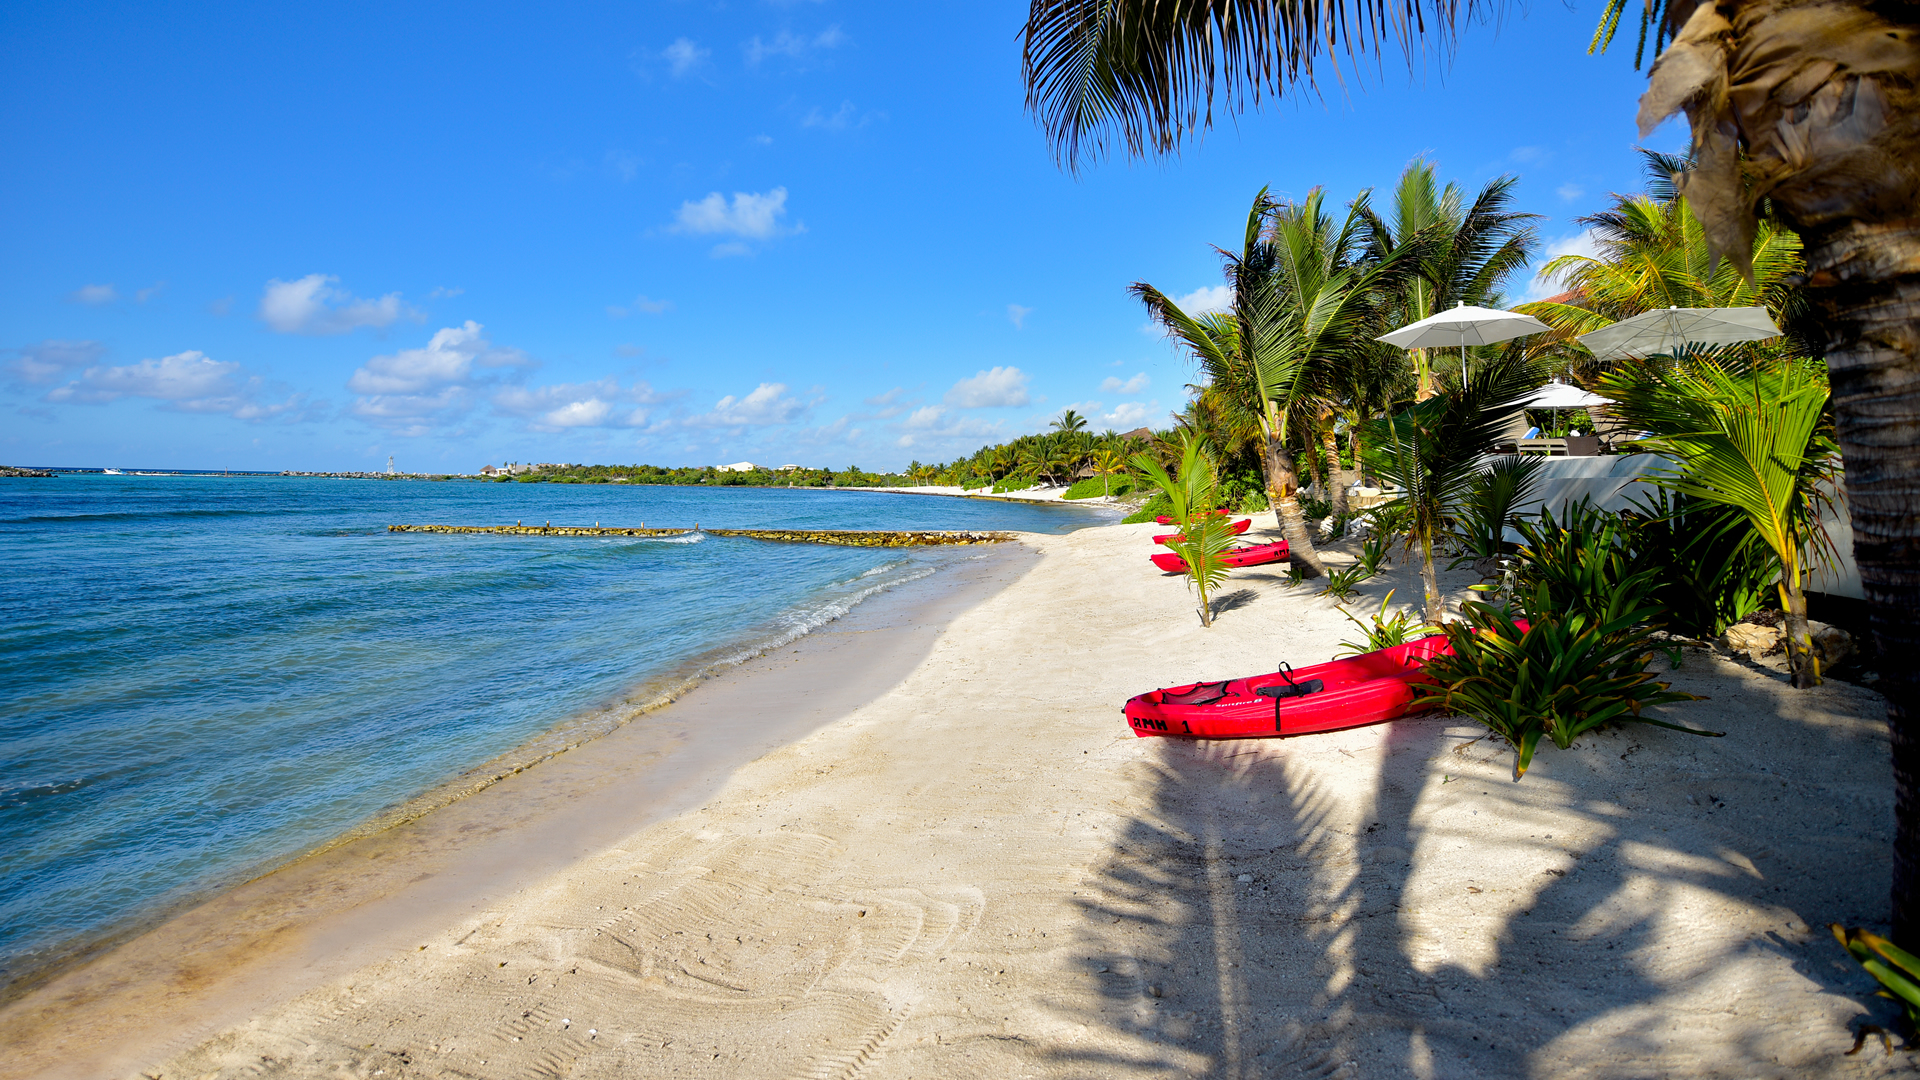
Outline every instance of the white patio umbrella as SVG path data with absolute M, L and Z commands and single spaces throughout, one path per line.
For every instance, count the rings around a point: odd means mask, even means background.
M 1428 348 L 1458 346 L 1461 350 L 1463 382 L 1466 376 L 1466 347 L 1492 344 L 1552 329 L 1538 319 L 1515 312 L 1471 306 L 1461 302 L 1453 309 L 1445 310 L 1381 336 L 1376 340 L 1402 348 Z
M 1554 381 L 1533 392 L 1519 402 L 1520 407 L 1536 409 L 1562 409 L 1585 408 L 1608 404 L 1609 400 L 1570 384 Z
M 1669 352 L 1685 344 L 1727 344 L 1765 339 L 1780 335 L 1780 330 L 1761 306 L 1726 308 L 1670 308 L 1650 310 L 1580 336 L 1578 340 L 1599 360 L 1641 357 Z

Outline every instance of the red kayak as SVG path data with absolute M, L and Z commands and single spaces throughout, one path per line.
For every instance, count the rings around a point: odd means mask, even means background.
M 1128 699 L 1123 712 L 1137 736 L 1177 736 L 1216 739 L 1292 736 L 1371 725 L 1432 708 L 1431 704 L 1415 708 L 1413 686 L 1432 681 L 1424 674 L 1425 661 L 1437 655 L 1452 655 L 1446 635 L 1432 635 L 1391 648 L 1301 668 L 1212 683 L 1198 683 L 1152 691 Z M 1515 622 L 1524 632 L 1527 624 L 1522 620 Z
M 1174 520 L 1171 516 L 1161 515 L 1155 518 L 1156 523 L 1162 525 L 1169 525 L 1174 524 Z M 1224 516 L 1228 514 L 1228 510 L 1224 509 L 1219 509 L 1212 512 L 1218 516 Z
M 1286 559 L 1291 555 L 1287 542 L 1283 539 L 1269 544 L 1249 545 L 1232 549 L 1223 556 L 1223 562 L 1230 567 L 1240 567 L 1258 565 Z M 1188 565 L 1180 555 L 1170 552 L 1151 555 L 1150 560 L 1162 570 L 1175 573 L 1187 571 Z
M 1251 525 L 1251 518 L 1230 524 L 1229 530 L 1232 535 L 1240 535 L 1245 533 Z M 1184 534 L 1163 534 L 1152 537 L 1153 541 L 1158 544 L 1164 544 L 1169 541 L 1180 542 L 1185 540 Z

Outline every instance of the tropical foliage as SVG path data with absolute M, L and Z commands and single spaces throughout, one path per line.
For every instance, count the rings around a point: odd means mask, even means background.
M 1515 780 L 1525 775 L 1542 735 L 1564 750 L 1579 736 L 1615 723 L 1639 722 L 1699 735 L 1721 735 L 1656 719 L 1642 712 L 1650 707 L 1694 699 L 1659 682 L 1646 670 L 1653 650 L 1650 621 L 1658 613 L 1643 587 L 1616 588 L 1598 605 L 1571 613 L 1556 607 L 1544 587 L 1537 587 L 1523 606 L 1530 621 L 1524 630 L 1505 609 L 1474 601 L 1462 604 L 1465 620 L 1445 625 L 1452 654 L 1436 656 L 1424 668 L 1436 684 L 1418 688 L 1417 694 L 1485 725 L 1516 748 Z
M 1167 501 L 1178 538 L 1166 542 L 1166 546 L 1185 561 L 1188 584 L 1198 594 L 1200 619 L 1203 627 L 1211 627 L 1212 615 L 1209 593 L 1217 590 L 1231 572 L 1224 559 L 1233 542 L 1226 515 L 1215 513 L 1216 468 L 1202 438 L 1189 434 L 1184 440 L 1177 474 L 1171 474 L 1151 455 L 1141 454 L 1134 458 L 1135 467 L 1158 488 Z
M 1825 501 L 1821 485 L 1831 484 L 1838 455 L 1824 422 L 1828 391 L 1824 364 L 1790 357 L 1747 365 L 1724 364 L 1711 355 L 1688 355 L 1676 361 L 1662 358 L 1625 364 L 1597 379 L 1596 390 L 1614 400 L 1616 410 L 1627 423 L 1651 433 L 1635 445 L 1676 458 L 1682 467 L 1660 478 L 1661 485 L 1681 494 L 1738 510 L 1780 563 L 1779 595 L 1786 622 L 1787 656 L 1794 686 L 1807 687 L 1820 683 L 1819 659 L 1811 647 L 1804 592 L 1807 552 L 1829 549 L 1817 519 Z

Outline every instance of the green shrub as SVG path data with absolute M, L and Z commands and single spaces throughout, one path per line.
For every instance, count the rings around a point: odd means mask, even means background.
M 1461 604 L 1466 620 L 1445 626 L 1453 654 L 1433 657 L 1423 669 L 1436 684 L 1416 687 L 1417 700 L 1432 701 L 1487 726 L 1517 749 L 1514 780 L 1524 777 L 1542 735 L 1564 750 L 1579 736 L 1614 723 L 1639 722 L 1704 736 L 1723 735 L 1657 720 L 1642 714 L 1646 708 L 1695 698 L 1656 681 L 1646 669 L 1654 651 L 1648 619 L 1659 610 L 1648 599 L 1650 580 L 1637 575 L 1634 584 L 1615 590 L 1595 612 L 1552 609 L 1547 584 L 1537 585 L 1527 604 L 1531 626 L 1523 633 L 1505 610 L 1471 600 Z
M 1337 653 L 1336 657 L 1358 655 L 1398 646 L 1413 640 L 1443 632 L 1438 628 L 1420 623 L 1411 617 L 1411 612 L 1404 610 L 1397 613 L 1392 620 L 1386 620 L 1385 612 L 1395 592 L 1391 589 L 1381 602 L 1379 609 L 1370 619 L 1371 625 L 1361 622 L 1343 608 L 1338 610 L 1366 634 L 1365 643 L 1341 642 L 1344 652 Z
M 1351 596 L 1360 583 L 1373 576 L 1373 571 L 1362 564 L 1358 563 L 1338 570 L 1329 569 L 1320 595 L 1331 596 L 1338 600 L 1345 600 Z
M 964 491 L 972 491 L 990 487 L 992 483 L 990 479 L 976 476 L 965 480 L 960 485 Z
M 1154 521 L 1156 517 L 1171 515 L 1173 507 L 1162 492 L 1155 491 L 1140 509 L 1122 519 L 1122 523 L 1134 524 Z
M 1537 610 L 1562 616 L 1585 615 L 1590 621 L 1597 618 L 1622 591 L 1645 597 L 1656 585 L 1653 569 L 1637 569 L 1617 515 L 1595 509 L 1587 499 L 1564 508 L 1564 521 L 1558 521 L 1550 508 L 1543 508 L 1539 516 L 1516 519 L 1515 526 L 1522 536 L 1517 582 L 1521 596 L 1541 596 Z
M 1316 521 L 1330 516 L 1332 509 L 1331 500 L 1307 497 L 1303 495 L 1299 497 L 1299 502 L 1303 515 L 1307 519 Z
M 1035 486 L 1035 481 L 1030 478 L 1018 478 L 1008 477 L 996 483 L 991 490 L 995 494 L 1026 490 Z
M 1513 519 L 1513 506 L 1531 499 L 1537 482 L 1537 475 L 1548 459 L 1540 455 L 1504 455 L 1489 468 L 1476 476 L 1471 487 L 1455 511 L 1451 536 L 1462 553 L 1448 568 L 1504 554 L 1505 549 L 1504 532 Z
M 1778 558 L 1738 508 L 1711 503 L 1658 488 L 1652 497 L 1637 501 L 1621 517 L 1634 565 L 1654 570 L 1657 582 L 1653 597 L 1663 608 L 1668 630 L 1699 638 L 1717 637 L 1730 625 L 1777 600 L 1776 584 L 1781 574 Z
M 1088 477 L 1074 483 L 1063 495 L 1062 499 L 1073 500 L 1100 497 L 1104 495 L 1122 496 L 1134 490 L 1135 480 L 1127 476 L 1116 475 L 1109 477 Z
M 1366 567 L 1370 573 L 1377 573 L 1381 565 L 1387 561 L 1388 549 L 1393 539 L 1392 535 L 1384 531 L 1374 530 L 1362 542 L 1362 548 L 1358 564 Z

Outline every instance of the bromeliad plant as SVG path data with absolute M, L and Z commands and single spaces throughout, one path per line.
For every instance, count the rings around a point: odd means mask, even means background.
M 1884 938 L 1858 927 L 1844 928 L 1838 924 L 1829 924 L 1829 929 L 1847 952 L 1883 986 L 1877 995 L 1897 1001 L 1902 1006 L 1904 1020 L 1909 1033 L 1920 1031 L 1920 959 Z M 1857 1053 L 1870 1030 L 1879 1030 L 1872 1025 L 1864 1026 L 1853 1049 L 1848 1054 Z
M 1517 519 L 1514 526 L 1520 535 L 1518 583 L 1521 596 L 1536 597 L 1532 610 L 1544 613 L 1581 614 L 1591 620 L 1600 616 L 1615 595 L 1630 588 L 1645 596 L 1655 588 L 1652 571 L 1637 571 L 1625 545 L 1619 516 L 1594 508 L 1586 498 L 1564 508 L 1560 518 L 1544 506 L 1539 515 Z
M 1391 590 L 1382 600 L 1378 610 L 1369 620 L 1370 624 L 1361 622 L 1343 608 L 1338 610 L 1367 636 L 1364 643 L 1342 641 L 1340 645 L 1344 651 L 1336 654 L 1336 658 L 1359 655 L 1401 645 L 1413 640 L 1442 632 L 1440 628 L 1420 623 L 1406 610 L 1398 611 L 1391 620 L 1386 618 L 1386 611 L 1395 593 Z
M 1158 488 L 1166 500 L 1179 537 L 1165 545 L 1185 561 L 1188 584 L 1199 596 L 1199 614 L 1203 627 L 1211 626 L 1212 612 L 1209 593 L 1217 590 L 1229 575 L 1231 568 L 1223 561 L 1234 540 L 1226 515 L 1213 513 L 1218 473 L 1202 439 L 1188 432 L 1184 439 L 1177 477 L 1170 475 L 1150 454 L 1135 454 L 1132 464 Z
M 1452 652 L 1429 660 L 1424 669 L 1437 683 L 1416 688 L 1417 696 L 1478 721 L 1506 739 L 1517 751 L 1514 780 L 1524 777 L 1542 735 L 1564 750 L 1581 735 L 1615 723 L 1638 722 L 1709 737 L 1724 734 L 1672 724 L 1643 714 L 1648 707 L 1696 699 L 1656 681 L 1647 669 L 1653 650 L 1651 618 L 1659 609 L 1647 601 L 1648 580 L 1640 575 L 1613 592 L 1599 611 L 1552 611 L 1546 586 L 1537 586 L 1526 605 L 1531 624 L 1523 631 L 1506 610 L 1470 600 L 1462 604 L 1466 621 L 1445 626 Z
M 1547 460 L 1543 455 L 1501 455 L 1475 478 L 1456 511 L 1452 536 L 1462 553 L 1448 568 L 1504 555 L 1505 531 L 1513 522 L 1514 508 L 1533 497 L 1539 474 Z

